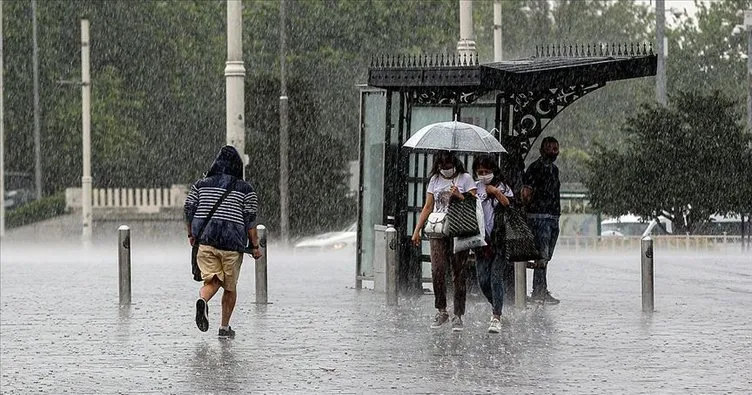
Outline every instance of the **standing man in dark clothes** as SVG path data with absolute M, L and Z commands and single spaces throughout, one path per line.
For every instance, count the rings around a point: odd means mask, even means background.
M 547 266 L 552 257 L 559 233 L 560 201 L 560 190 L 559 169 L 554 163 L 559 153 L 559 143 L 554 137 L 547 137 L 542 140 L 540 148 L 540 157 L 529 166 L 523 177 L 522 199 L 527 209 L 527 219 L 535 238 L 536 247 L 543 258 L 535 262 L 533 282 L 532 299 L 543 303 L 558 304 L 559 300 L 550 295 L 547 284 Z
M 193 185 L 186 199 L 184 209 L 190 245 L 199 244 L 197 259 L 203 281 L 196 304 L 196 322 L 198 329 L 204 332 L 209 329 L 208 312 L 208 301 L 215 295 L 219 288 L 223 288 L 221 322 L 218 333 L 219 338 L 233 338 L 236 332 L 228 325 L 237 299 L 236 287 L 241 267 L 244 252 L 250 239 L 251 253 L 256 260 L 261 257 L 255 221 L 258 209 L 258 198 L 252 186 L 243 180 L 243 162 L 235 147 L 227 145 L 222 148 L 207 174 Z M 229 188 L 229 192 L 208 221 L 199 239 L 196 238 L 210 211 Z

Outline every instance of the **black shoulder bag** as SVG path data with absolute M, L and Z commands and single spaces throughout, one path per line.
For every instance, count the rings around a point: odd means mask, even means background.
M 204 222 L 200 228 L 197 235 L 194 236 L 194 244 L 192 248 L 191 262 L 192 268 L 193 279 L 198 282 L 203 281 L 200 269 L 197 262 L 197 255 L 199 247 L 199 241 L 207 224 L 222 202 L 229 194 L 232 191 L 237 180 L 236 177 L 228 186 L 226 190 L 209 212 Z
M 528 225 L 524 214 L 519 208 L 513 207 L 506 207 L 502 205 L 498 205 L 494 211 L 494 228 L 492 232 L 492 239 L 495 245 L 503 246 L 504 250 L 505 256 L 509 262 L 520 262 L 540 259 L 541 256 L 537 249 L 532 231 Z

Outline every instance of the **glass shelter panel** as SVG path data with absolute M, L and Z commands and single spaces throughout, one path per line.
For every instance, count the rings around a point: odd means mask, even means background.
M 374 225 L 381 225 L 383 214 L 384 180 L 386 116 L 386 90 L 363 90 L 361 94 L 361 135 L 360 172 L 362 176 L 359 194 L 359 214 L 360 230 L 357 263 L 357 276 L 362 279 L 369 280 L 373 279 L 375 230 Z
M 495 104 L 491 103 L 492 104 L 481 104 L 470 107 L 462 107 L 459 119 L 462 122 L 469 123 L 483 128 L 490 132 L 492 132 L 495 127 Z M 498 133 L 493 135 L 498 137 Z

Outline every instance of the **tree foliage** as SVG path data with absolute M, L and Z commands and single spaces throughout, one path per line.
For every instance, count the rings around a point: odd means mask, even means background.
M 80 18 L 85 17 L 91 21 L 92 125 L 93 178 L 95 187 L 154 187 L 194 181 L 225 141 L 224 66 L 226 55 L 226 4 L 224 0 L 139 1 L 84 0 L 38 2 L 43 193 L 51 194 L 81 183 L 81 87 L 59 81 L 80 79 Z M 286 24 L 288 80 L 306 85 L 297 89 L 290 83 L 291 117 L 309 117 L 291 129 L 292 139 L 308 137 L 291 145 L 294 176 L 317 181 L 326 193 L 343 194 L 340 183 L 347 161 L 358 159 L 358 85 L 366 82 L 370 56 L 454 53 L 459 31 L 457 0 L 334 0 L 316 1 L 288 0 Z M 503 9 L 504 59 L 526 58 L 535 54 L 535 45 L 642 42 L 653 42 L 653 17 L 647 4 L 626 0 L 504 0 Z M 249 173 L 259 177 L 259 189 L 267 198 L 268 221 L 279 212 L 276 205 L 278 155 L 276 150 L 279 67 L 279 1 L 244 1 L 243 49 L 248 87 L 245 95 L 248 106 L 246 139 L 252 163 Z M 696 25 L 682 25 L 670 31 L 669 92 L 697 83 L 702 90 L 720 89 L 739 100 L 744 93 L 738 78 L 743 75 L 743 36 L 731 34 L 734 26 L 742 22 L 736 11 L 750 6 L 750 0 L 727 0 L 700 7 Z M 576 181 L 595 143 L 625 140 L 618 125 L 643 102 L 653 101 L 653 78 L 612 83 L 586 96 L 564 112 L 545 130 L 562 141 L 562 181 Z M 6 169 L 34 173 L 31 0 L 4 1 Z M 482 62 L 492 61 L 493 1 L 474 1 L 475 36 Z M 328 227 L 329 206 L 319 202 L 315 213 L 301 211 L 293 222 L 311 217 Z M 306 205 L 312 197 L 297 191 L 305 186 L 297 183 L 291 206 Z M 307 226 L 292 224 L 300 232 Z
M 677 228 L 691 232 L 697 223 L 705 221 L 713 214 L 746 213 L 752 208 L 752 156 L 750 151 L 751 137 L 740 123 L 735 102 L 718 92 L 710 94 L 682 93 L 672 98 L 669 106 L 647 105 L 624 124 L 622 129 L 628 141 L 624 146 L 600 146 L 588 163 L 590 174 L 586 181 L 591 197 L 591 205 L 607 214 L 616 215 L 631 213 L 647 218 L 667 215 Z

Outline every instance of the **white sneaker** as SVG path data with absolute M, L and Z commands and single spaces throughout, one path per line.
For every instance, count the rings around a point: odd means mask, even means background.
M 453 333 L 454 332 L 461 332 L 464 330 L 464 326 L 462 320 L 460 316 L 454 316 L 451 323 Z
M 500 320 L 496 318 L 492 318 L 490 325 L 488 329 L 488 333 L 500 333 L 501 329 L 501 324 Z

